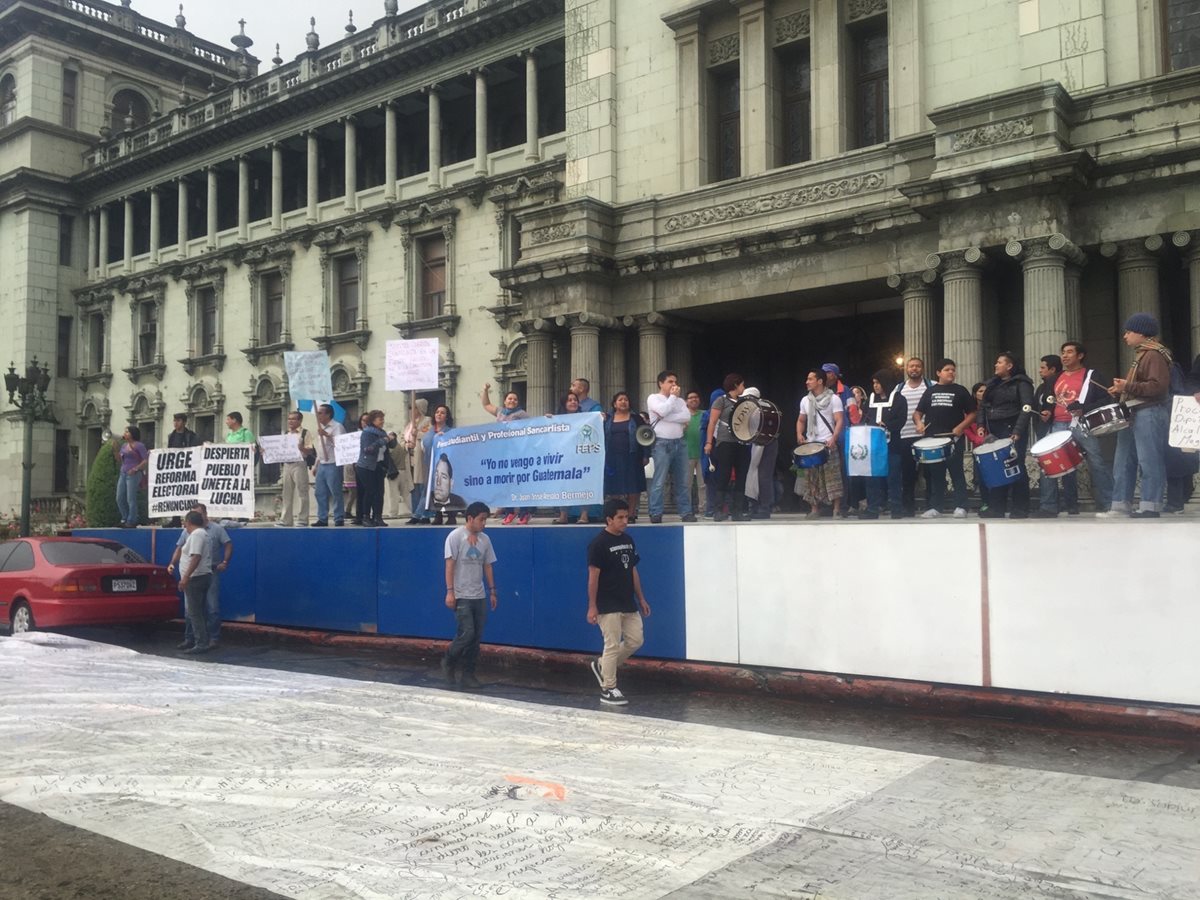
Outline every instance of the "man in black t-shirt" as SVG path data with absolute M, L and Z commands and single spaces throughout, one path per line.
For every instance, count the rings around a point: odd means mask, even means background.
M 954 516 L 961 519 L 966 516 L 967 493 L 963 465 L 965 442 L 962 432 L 975 421 L 977 413 L 977 404 L 970 391 L 955 382 L 957 366 L 953 360 L 943 359 L 938 364 L 936 373 L 938 380 L 921 398 L 914 414 L 914 420 L 921 437 L 951 437 L 950 455 L 946 462 L 926 464 L 924 468 L 931 487 L 930 508 L 923 514 L 924 518 L 941 517 L 945 496 L 945 482 L 947 471 L 950 475 L 954 493 Z
M 628 702 L 617 686 L 617 668 L 643 645 L 643 618 L 651 615 L 651 609 L 644 596 L 636 566 L 640 560 L 633 541 L 626 533 L 628 522 L 628 503 L 622 499 L 613 498 L 606 501 L 603 509 L 606 526 L 588 546 L 588 600 L 587 621 L 600 627 L 605 647 L 602 656 L 592 661 L 590 667 L 601 688 L 600 701 L 612 705 L 623 705 Z

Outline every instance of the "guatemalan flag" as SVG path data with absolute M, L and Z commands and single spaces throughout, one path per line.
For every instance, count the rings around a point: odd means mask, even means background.
M 858 425 L 847 428 L 847 474 L 852 477 L 885 477 L 888 473 L 887 433 L 884 428 L 876 426 Z

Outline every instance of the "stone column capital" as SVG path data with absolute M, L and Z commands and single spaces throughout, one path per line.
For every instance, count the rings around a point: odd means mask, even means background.
M 943 277 L 962 275 L 978 275 L 983 269 L 987 267 L 990 261 L 984 252 L 979 247 L 970 247 L 963 249 L 929 254 L 926 259 L 926 265 L 929 270 L 940 273 Z
M 914 292 L 928 292 L 937 279 L 937 273 L 934 269 L 928 268 L 920 272 L 892 274 L 888 276 L 887 281 L 889 288 L 902 294 Z
M 1164 246 L 1164 241 L 1160 235 L 1155 234 L 1147 237 L 1117 242 L 1108 242 L 1100 245 L 1100 254 L 1106 258 L 1115 259 L 1119 262 L 1147 262 L 1157 256 Z
M 520 322 L 516 325 L 516 329 L 528 338 L 533 337 L 548 337 L 554 332 L 559 330 L 554 320 L 538 317 Z
M 560 327 L 566 327 L 572 332 L 591 330 L 598 334 L 601 328 L 611 328 L 619 325 L 618 320 L 592 312 L 584 311 L 576 314 L 562 315 L 555 317 L 555 323 Z
M 1065 264 L 1069 263 L 1080 266 L 1086 263 L 1086 254 L 1062 234 L 1055 233 L 1048 235 L 1019 241 L 1014 239 L 1008 242 L 1005 249 L 1007 255 L 1024 263 L 1038 263 L 1046 265 L 1057 265 L 1060 260 Z

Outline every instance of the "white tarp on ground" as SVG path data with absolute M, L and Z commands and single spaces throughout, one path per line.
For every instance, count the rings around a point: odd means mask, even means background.
M 948 897 L 1200 897 L 1200 798 L 1185 789 L 944 760 L 888 751 L 593 711 L 541 706 L 442 691 L 157 657 L 51 634 L 0 639 L 0 800 L 281 894 L 306 898 L 445 898 L 498 896 L 571 898 L 736 897 L 748 894 L 861 898 Z

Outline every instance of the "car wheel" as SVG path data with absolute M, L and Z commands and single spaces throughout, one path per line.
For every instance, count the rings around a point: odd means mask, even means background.
M 34 630 L 35 626 L 32 612 L 27 603 L 23 601 L 19 601 L 13 607 L 10 620 L 11 634 L 16 634 L 30 632 Z

